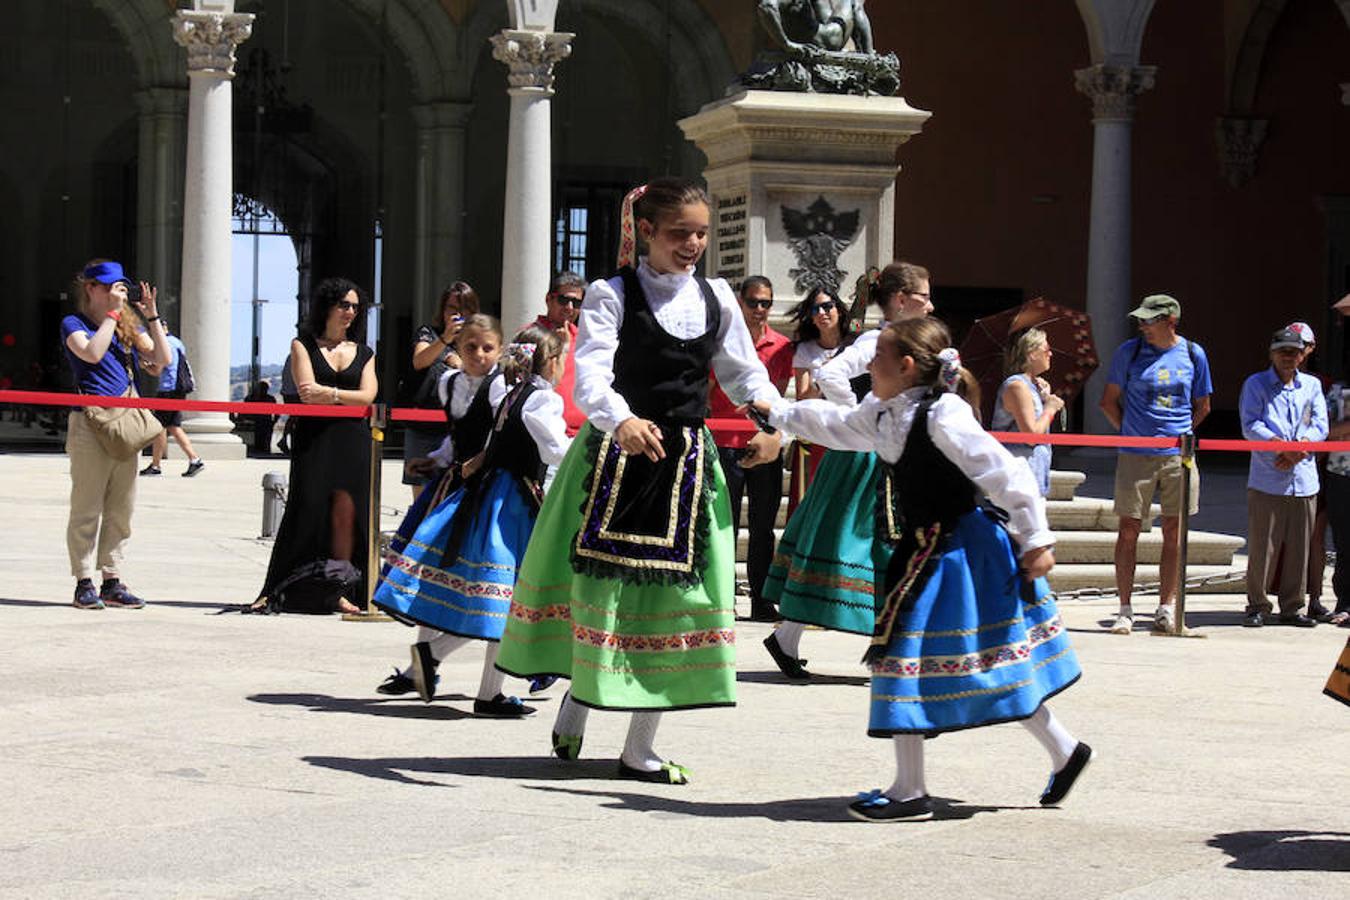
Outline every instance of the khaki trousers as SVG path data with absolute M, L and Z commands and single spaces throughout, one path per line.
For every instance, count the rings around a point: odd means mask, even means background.
M 118 575 L 125 545 L 130 536 L 138 473 L 138 455 L 122 461 L 113 459 L 104 452 L 82 410 L 74 410 L 69 414 L 66 447 L 70 460 L 71 487 L 67 542 L 72 576 L 78 579 L 95 579 L 100 569 L 107 578 Z
M 1282 546 L 1284 559 L 1278 591 L 1278 602 L 1281 615 L 1293 615 L 1303 608 L 1309 542 L 1311 538 L 1316 508 L 1316 496 L 1278 496 L 1248 488 L 1248 521 L 1247 612 L 1269 613 L 1273 608 L 1265 592 L 1275 560 L 1279 558 Z

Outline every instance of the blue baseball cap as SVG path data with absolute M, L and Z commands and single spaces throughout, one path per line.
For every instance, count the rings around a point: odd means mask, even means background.
M 125 273 L 122 265 L 115 261 L 106 261 L 85 267 L 82 274 L 84 278 L 108 285 L 124 282 L 129 284 L 133 282 Z

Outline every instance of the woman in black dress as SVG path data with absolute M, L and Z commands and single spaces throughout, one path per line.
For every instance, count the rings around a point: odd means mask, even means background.
M 366 599 L 368 546 L 367 520 L 370 437 L 365 420 L 352 418 L 298 417 L 292 439 L 289 496 L 264 585 L 250 612 L 359 612 L 354 602 Z M 290 364 L 301 403 L 368 406 L 376 397 L 377 383 L 373 351 L 364 343 L 367 300 L 361 289 L 347 279 L 329 278 L 318 284 L 302 334 L 292 342 Z

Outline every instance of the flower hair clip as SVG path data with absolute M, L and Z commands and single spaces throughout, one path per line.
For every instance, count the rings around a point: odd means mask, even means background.
M 955 392 L 960 381 L 961 359 L 959 352 L 956 348 L 948 347 L 938 353 L 937 358 L 941 365 L 939 376 L 939 380 L 944 390 L 951 392 Z
M 525 370 L 531 370 L 538 344 L 520 342 L 508 344 L 505 352 L 511 361 Z

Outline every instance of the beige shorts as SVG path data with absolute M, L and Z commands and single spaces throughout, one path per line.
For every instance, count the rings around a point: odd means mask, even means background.
M 1122 452 L 1118 454 L 1114 493 L 1114 513 L 1120 517 L 1147 520 L 1152 517 L 1145 515 L 1152 503 L 1156 488 L 1159 494 L 1163 516 L 1179 516 L 1181 508 L 1183 469 L 1180 455 L 1149 455 Z M 1194 466 L 1191 471 L 1190 515 L 1198 513 L 1199 481 L 1199 468 Z

